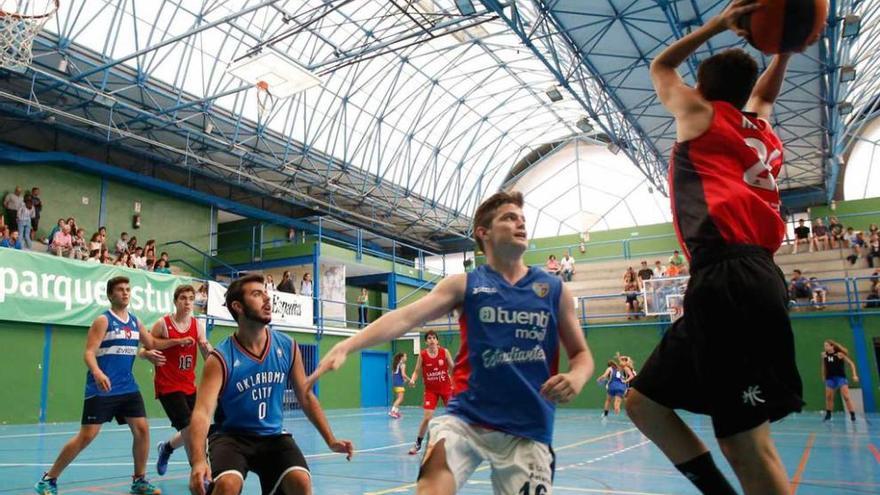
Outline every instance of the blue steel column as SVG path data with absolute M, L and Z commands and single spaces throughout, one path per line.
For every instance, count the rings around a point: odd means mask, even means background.
M 40 398 L 39 421 L 41 424 L 46 422 L 47 415 L 48 393 L 51 349 L 52 333 L 52 325 L 45 325 L 44 330 L 44 344 L 41 371 L 41 391 Z
M 314 318 L 316 329 L 316 341 L 320 341 L 323 333 L 322 306 L 320 292 L 320 280 L 321 276 L 320 271 L 320 227 L 319 228 L 319 237 L 313 246 L 313 273 L 312 280 L 313 284 Z

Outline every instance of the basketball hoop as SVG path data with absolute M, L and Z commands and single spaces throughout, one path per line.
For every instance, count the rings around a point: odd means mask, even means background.
M 32 59 L 32 42 L 44 25 L 59 8 L 59 0 L 0 0 L 0 67 L 15 71 L 22 72 L 30 66 Z
M 261 120 L 267 108 L 274 102 L 274 98 L 269 91 L 269 84 L 265 81 L 261 80 L 256 83 L 258 110 L 258 118 Z

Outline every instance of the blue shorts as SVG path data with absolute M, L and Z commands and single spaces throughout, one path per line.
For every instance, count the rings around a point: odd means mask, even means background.
M 826 387 L 835 390 L 841 387 L 841 386 L 848 385 L 848 380 L 844 377 L 830 377 L 825 380 Z
M 627 388 L 625 384 L 621 383 L 615 383 L 610 385 L 607 389 L 607 395 L 614 397 L 623 397 L 625 394 Z

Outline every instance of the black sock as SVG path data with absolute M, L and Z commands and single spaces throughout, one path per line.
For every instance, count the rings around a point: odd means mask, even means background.
M 52 478 L 48 477 L 48 472 L 44 473 L 41 479 L 45 481 L 50 481 L 48 482 L 53 483 L 57 481 L 57 478 Z
M 145 479 L 145 474 L 135 474 L 137 475 L 133 475 L 132 478 L 133 482 L 137 482 L 137 481 Z
M 856 417 L 855 418 L 855 413 L 854 411 L 850 411 L 850 415 L 851 421 L 855 421 Z
M 167 454 L 171 454 L 175 450 L 170 441 L 169 442 L 165 442 L 163 445 L 163 449 Z
M 737 495 L 737 493 L 718 469 L 713 460 L 709 451 L 681 464 L 674 466 L 693 483 L 703 494 L 722 495 Z
M 826 410 L 824 420 L 826 420 L 826 421 L 831 419 L 832 412 L 830 410 Z
M 608 410 L 604 410 L 603 413 L 603 417 L 607 417 L 609 411 Z
M 420 448 L 422 444 L 423 438 L 424 437 L 417 437 L 416 445 Z

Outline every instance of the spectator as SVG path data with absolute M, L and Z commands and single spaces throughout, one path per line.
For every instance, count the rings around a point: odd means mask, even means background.
M 89 242 L 88 247 L 90 253 L 96 250 L 100 252 L 102 244 L 99 232 L 95 232 L 91 237 Z
M 813 307 L 820 310 L 825 309 L 827 291 L 827 287 L 820 283 L 816 277 L 812 277 L 809 279 L 809 283 L 812 293 L 811 303 L 813 303 Z
M 100 263 L 100 251 L 101 250 L 98 249 L 94 250 L 90 250 L 89 253 L 88 257 L 85 262 L 94 263 Z
M 115 260 L 113 264 L 115 266 L 127 266 L 128 262 L 128 254 L 126 253 L 121 253 Z
M 558 276 L 561 268 L 558 261 L 556 259 L 555 255 L 550 255 L 545 265 L 545 270 L 550 274 Z
M 792 305 L 796 304 L 798 299 L 805 298 L 811 298 L 812 294 L 809 282 L 799 269 L 795 269 L 789 286 L 790 297 Z
M 560 263 L 560 274 L 564 281 L 569 282 L 572 280 L 572 277 L 575 272 L 575 263 L 573 258 L 567 253 L 562 259 Z
M 155 267 L 157 263 L 157 260 L 155 256 L 155 250 L 151 250 L 148 255 L 145 248 L 145 265 L 144 269 L 150 271 L 154 271 Z
M 114 261 L 107 248 L 102 248 L 100 251 L 99 262 L 102 264 L 112 265 Z
M 155 273 L 171 274 L 171 270 L 169 268 L 166 260 L 160 258 L 156 263 L 154 270 Z
M 17 212 L 24 204 L 22 193 L 22 189 L 20 186 L 16 186 L 13 192 L 9 192 L 4 198 L 3 205 L 6 211 L 6 223 L 10 231 L 16 231 L 20 229 L 17 222 Z
M 116 243 L 115 248 L 115 253 L 117 256 L 124 253 L 128 253 L 128 236 L 127 232 L 122 232 L 119 239 Z
M 169 254 L 166 252 L 161 252 L 159 259 L 165 262 L 165 266 L 170 269 L 171 267 L 169 258 Z
M 642 260 L 641 263 L 641 267 L 639 271 L 638 270 L 639 288 L 644 291 L 644 281 L 653 278 L 653 270 L 648 266 L 647 261 Z
M 106 242 L 107 244 L 107 231 L 106 227 L 102 226 L 100 226 L 98 230 L 98 235 L 99 233 L 101 243 L 101 247 L 102 249 L 106 249 L 107 247 Z
M 133 253 L 130 258 L 130 260 L 134 268 L 141 269 L 146 269 L 147 263 L 146 259 L 143 254 L 143 247 L 136 247 Z
M 6 238 L 8 234 L 8 230 L 5 224 L 0 223 L 0 241 L 1 241 Z M 3 217 L 1 216 L 0 216 L 1 219 Z
M 874 267 L 874 258 L 880 258 L 880 234 L 874 233 L 876 234 L 872 234 L 868 242 L 867 251 L 866 257 L 868 262 L 868 266 L 872 268 Z
M 45 239 L 46 244 L 50 246 L 55 235 L 62 230 L 62 226 L 67 225 L 67 223 L 64 218 L 59 218 L 54 227 L 50 230 Z M 48 250 L 51 251 L 51 248 Z
M 880 235 L 880 226 L 879 228 L 877 224 L 871 224 L 869 227 L 868 234 L 867 234 L 869 238 L 872 235 L 876 234 Z
M 2 241 L 0 241 L 0 247 L 11 248 L 20 250 L 23 248 L 22 243 L 17 230 L 13 229 L 9 231 L 8 237 L 4 237 Z
M 871 276 L 871 287 L 866 300 L 865 308 L 880 308 L 880 269 L 876 269 Z
M 133 236 L 129 239 L 128 244 L 128 252 L 132 254 L 134 254 L 137 247 L 138 247 L 138 243 L 137 238 L 136 236 Z
M 666 276 L 666 270 L 663 266 L 660 260 L 656 260 L 654 265 L 653 272 L 653 276 L 654 278 L 658 278 Z
M 686 267 L 683 266 L 670 264 L 666 268 L 665 273 L 664 271 L 664 276 L 669 277 L 675 277 L 682 276 L 686 275 Z
M 31 236 L 32 226 L 32 220 L 34 213 L 33 202 L 29 195 L 25 198 L 24 203 L 18 210 L 17 215 L 17 220 L 19 224 L 20 237 L 22 241 L 23 249 L 31 250 L 33 241 Z
M 824 225 L 822 218 L 817 218 L 812 229 L 812 248 L 817 251 L 829 249 L 830 247 L 830 239 L 828 229 L 828 227 Z
M 301 290 L 300 294 L 304 296 L 313 297 L 313 289 L 311 277 L 311 273 L 304 273 L 301 282 Z
M 74 217 L 69 217 L 66 221 L 67 225 L 70 227 L 70 231 L 72 235 L 76 233 L 79 229 L 79 227 Z
M 76 232 L 76 234 L 73 239 L 74 258 L 80 260 L 86 260 L 88 257 L 88 252 L 87 243 L 84 237 L 85 235 L 85 229 L 79 228 Z
M 846 259 L 853 265 L 857 262 L 858 258 L 862 256 L 862 249 L 865 243 L 862 233 L 858 231 L 854 231 L 853 227 L 848 227 L 846 237 L 847 242 L 851 249 L 851 254 Z
M 797 254 L 799 244 L 807 244 L 810 252 L 813 250 L 810 244 L 810 228 L 804 224 L 804 218 L 797 221 L 799 226 L 794 229 L 795 236 L 794 243 L 792 249 L 792 254 Z
M 60 231 L 55 234 L 50 243 L 50 250 L 57 256 L 64 256 L 72 258 L 74 257 L 73 237 L 71 235 L 69 226 L 65 224 Z
M 368 321 L 368 316 L 367 318 L 368 310 L 368 292 L 366 288 L 362 288 L 360 294 L 357 299 L 358 306 L 359 322 L 359 328 L 363 328 L 367 325 Z
M 669 265 L 674 265 L 672 266 L 680 267 L 684 265 L 685 261 L 683 257 L 678 250 L 675 250 L 668 260 Z
M 584 242 L 582 240 L 579 245 L 579 251 L 581 254 L 585 254 L 586 252 L 586 246 Z
M 144 255 L 147 259 L 151 259 L 155 260 L 156 256 L 155 249 L 155 245 L 156 241 L 152 239 L 148 240 L 144 246 Z
M 40 192 L 41 192 L 39 187 L 32 187 L 30 195 L 33 203 L 34 209 L 34 216 L 31 221 L 32 230 L 31 233 L 31 240 L 35 239 L 36 231 L 37 233 L 42 207 L 42 202 L 40 196 Z M 73 229 L 71 232 L 75 232 Z
M 273 278 L 271 274 L 266 274 L 264 282 L 264 286 L 267 291 L 276 291 L 276 286 L 274 282 Z
M 208 299 L 208 283 L 202 283 L 199 288 L 195 296 L 194 306 L 197 308 L 197 312 L 201 313 L 205 313 L 206 311 Z
M 284 292 L 294 294 L 296 293 L 294 284 L 294 280 L 289 271 L 285 270 L 282 274 L 282 278 L 281 282 L 277 286 L 277 290 L 280 292 Z
M 830 233 L 831 247 L 834 248 L 839 248 L 846 247 L 846 241 L 843 226 L 835 216 L 830 217 L 828 228 Z
M 639 319 L 640 310 L 638 297 L 639 293 L 639 284 L 637 275 L 632 266 L 628 268 L 623 277 L 624 286 L 623 290 L 626 300 L 627 320 L 635 319 Z

